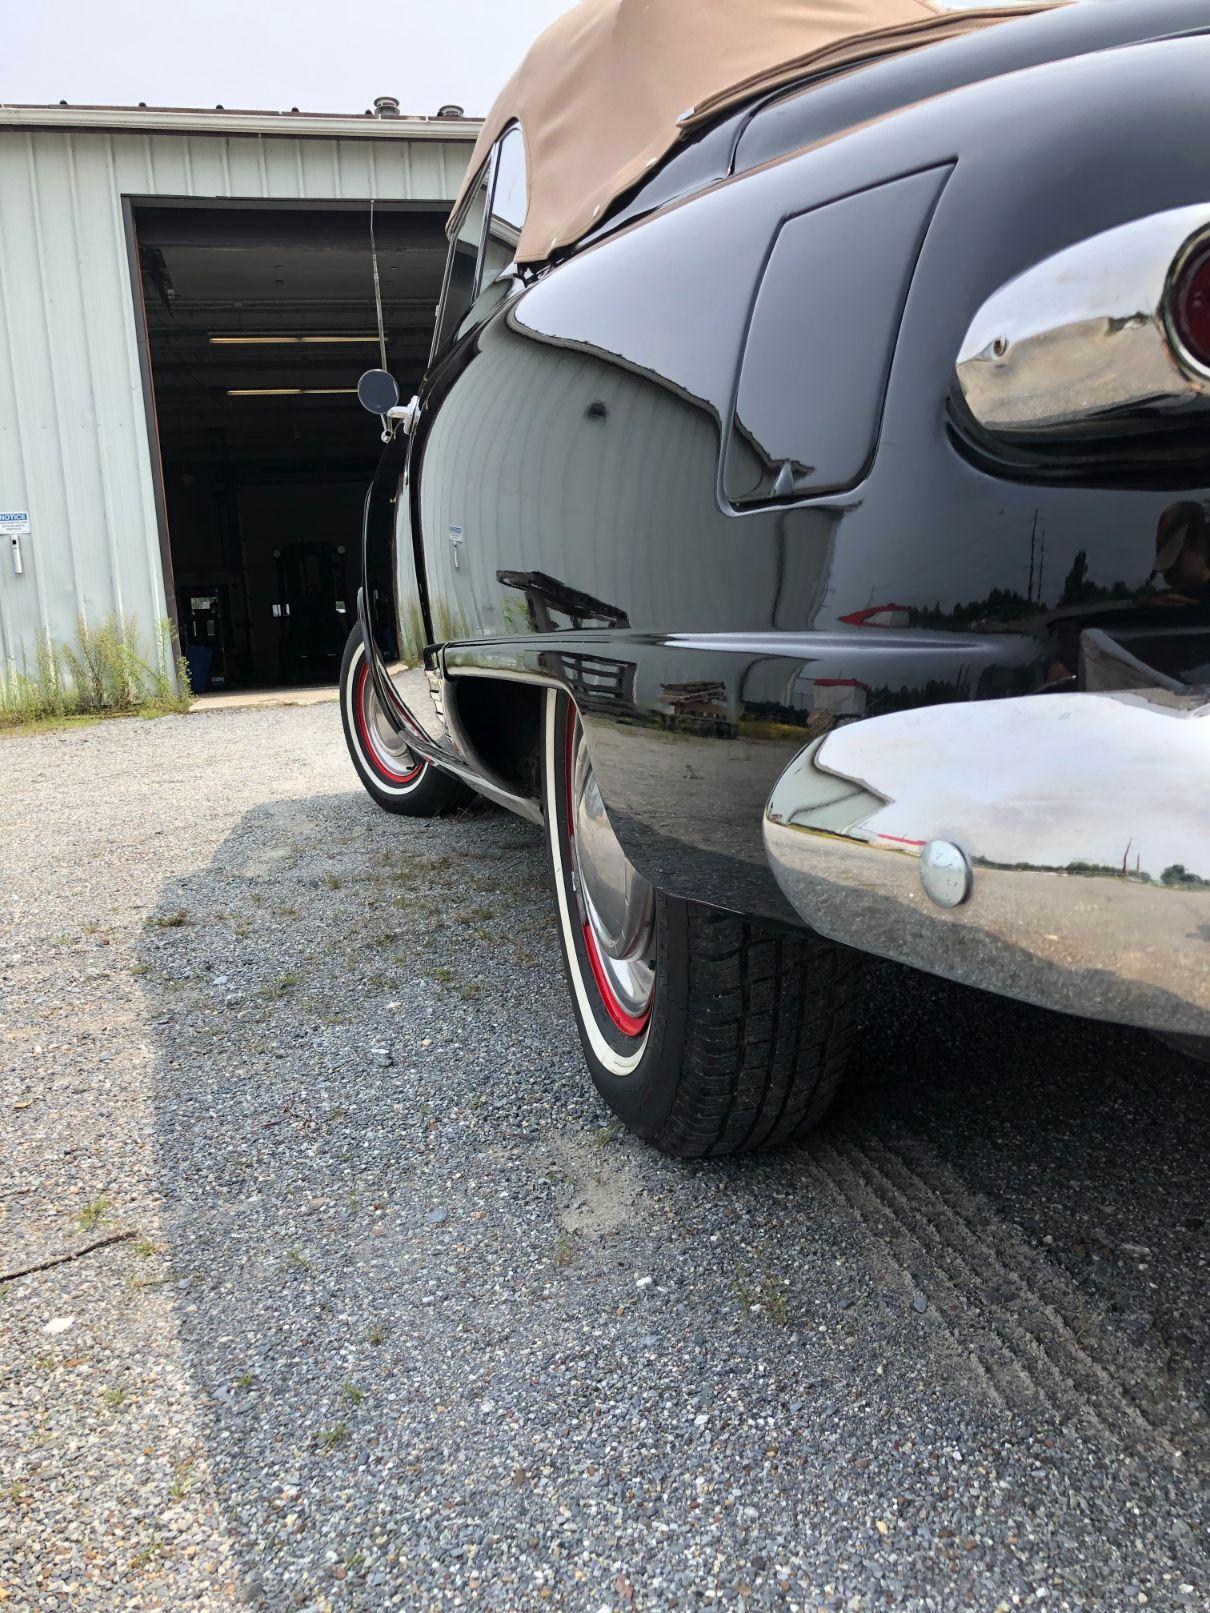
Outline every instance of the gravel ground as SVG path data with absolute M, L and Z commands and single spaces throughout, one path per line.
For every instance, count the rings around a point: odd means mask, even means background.
M 1206 1607 L 1205 1483 L 1207 1073 L 1143 1036 L 1033 1012 L 886 966 L 871 969 L 865 1038 L 844 1101 L 809 1150 L 748 1161 L 681 1165 L 620 1136 L 584 1075 L 559 973 L 539 832 L 489 809 L 427 826 L 383 816 L 355 785 L 333 706 L 172 717 L 1 742 L 0 1268 L 12 1275 L 0 1292 L 0 1601 L 6 1608 L 539 1609 L 1101 1609 Z

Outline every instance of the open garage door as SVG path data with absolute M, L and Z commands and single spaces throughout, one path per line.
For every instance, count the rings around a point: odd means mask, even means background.
M 134 210 L 172 574 L 169 585 L 195 691 L 334 683 L 345 639 L 355 618 L 361 505 L 381 444 L 354 396 L 358 375 L 379 362 L 368 205 L 352 207 L 146 205 Z M 373 219 L 389 365 L 405 393 L 416 388 L 427 359 L 445 256 L 444 210 L 378 203 Z

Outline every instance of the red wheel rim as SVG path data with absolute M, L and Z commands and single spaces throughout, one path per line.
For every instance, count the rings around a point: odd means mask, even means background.
M 382 750 L 371 732 L 366 713 L 367 698 L 372 688 L 369 665 L 364 656 L 358 674 L 355 695 L 355 718 L 364 753 L 374 770 L 386 781 L 394 785 L 406 785 L 416 780 L 424 769 L 425 763 L 422 759 L 409 772 L 401 773 L 390 766 L 383 756 Z
M 591 972 L 602 1004 L 609 1019 L 622 1034 L 630 1038 L 636 1038 L 644 1034 L 651 1012 L 650 1000 L 640 1015 L 632 1014 L 616 993 L 603 960 L 598 942 L 590 924 L 580 911 L 579 916 L 580 927 Z M 574 817 L 572 787 L 574 739 L 577 714 L 575 707 L 569 703 L 565 745 L 565 809 L 569 854 L 574 868 Z

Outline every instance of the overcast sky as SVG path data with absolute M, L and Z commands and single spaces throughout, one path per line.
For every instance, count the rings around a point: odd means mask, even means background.
M 472 115 L 482 115 L 532 39 L 573 0 L 174 0 L 161 8 L 140 0 L 0 0 L 0 101 L 22 103 L 126 104 L 271 109 L 360 113 L 382 93 L 398 97 L 405 112 L 433 113 L 441 103 L 458 102 Z

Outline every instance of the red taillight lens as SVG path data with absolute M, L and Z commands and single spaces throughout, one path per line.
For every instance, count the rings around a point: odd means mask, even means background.
M 1168 313 L 1171 329 L 1185 355 L 1201 368 L 1210 370 L 1210 239 L 1204 239 L 1184 249 L 1169 287 L 1168 298 Z

